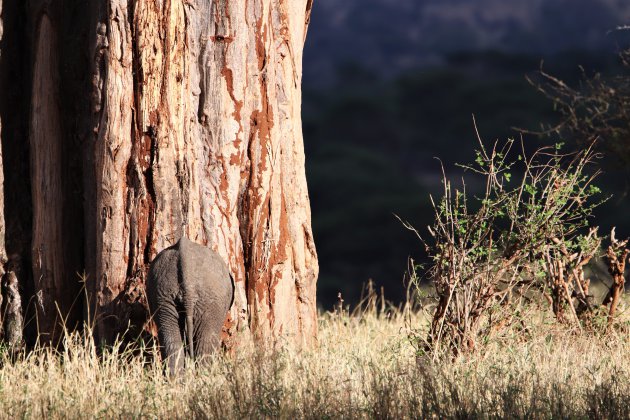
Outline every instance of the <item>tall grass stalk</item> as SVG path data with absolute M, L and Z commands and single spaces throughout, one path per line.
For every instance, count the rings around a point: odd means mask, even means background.
M 421 313 L 408 313 L 372 304 L 370 310 L 321 314 L 319 344 L 315 349 L 299 351 L 287 345 L 271 350 L 264 350 L 250 342 L 242 342 L 233 355 L 217 354 L 207 365 L 173 379 L 165 377 L 154 348 L 145 349 L 144 355 L 117 346 L 100 352 L 89 337 L 76 334 L 67 335 L 63 349 L 58 352 L 43 347 L 12 360 L 8 350 L 0 355 L 0 416 L 7 418 L 390 418 L 461 417 L 630 417 L 630 341 L 627 333 L 603 336 L 568 332 L 551 319 L 552 315 L 532 309 L 523 315 L 528 317 L 529 330 L 511 329 L 495 336 L 475 353 L 459 357 L 448 363 L 436 363 L 418 353 L 409 333 L 419 330 L 424 337 L 432 320 Z M 625 302 L 621 302 L 619 311 L 623 313 Z

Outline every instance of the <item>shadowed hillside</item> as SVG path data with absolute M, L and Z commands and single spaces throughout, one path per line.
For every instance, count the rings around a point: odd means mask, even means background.
M 609 34 L 609 30 L 626 23 L 630 17 L 630 3 L 618 0 L 449 0 L 320 0 L 315 2 L 305 57 L 305 84 L 316 84 L 332 82 L 338 63 L 353 62 L 384 75 L 394 75 L 402 71 L 424 66 L 444 64 L 444 55 L 462 51 L 500 50 L 505 52 L 533 54 L 539 57 L 567 50 L 583 49 L 591 51 L 612 50 L 620 39 L 627 38 L 626 34 L 616 32 Z
M 535 77 L 541 65 L 541 56 L 486 51 L 454 53 L 444 57 L 444 65 L 407 71 L 395 77 L 385 78 L 357 64 L 340 65 L 331 87 L 305 87 L 303 115 L 308 178 L 313 210 L 313 225 L 321 266 L 317 297 L 321 305 L 329 309 L 340 291 L 348 302 L 357 302 L 361 285 L 371 279 L 384 288 L 388 298 L 398 301 L 404 297 L 403 279 L 409 255 L 421 263 L 424 259 L 422 247 L 415 235 L 403 228 L 395 214 L 422 230 L 431 218 L 429 194 L 441 191 L 439 158 L 452 175 L 461 173 L 453 164 L 472 161 L 476 141 L 472 117 L 476 118 L 481 135 L 487 141 L 519 136 L 515 127 L 535 130 L 558 119 L 552 104 L 526 81 L 526 76 Z M 554 53 L 545 58 L 545 70 L 575 84 L 581 77 L 580 64 L 591 74 L 596 70 L 606 73 L 615 72 L 619 65 L 616 54 L 596 54 L 584 51 Z M 599 222 L 605 232 L 613 223 L 623 230 L 623 218 L 625 183 L 608 167 L 608 174 L 601 181 L 607 192 L 616 196 L 600 210 L 605 217 Z M 533 147 L 550 140 L 526 135 L 525 141 Z

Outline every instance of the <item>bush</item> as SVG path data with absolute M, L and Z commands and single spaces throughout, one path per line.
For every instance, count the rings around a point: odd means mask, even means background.
M 555 110 L 560 114 L 560 122 L 537 134 L 559 135 L 564 138 L 569 138 L 575 141 L 577 145 L 583 146 L 591 143 L 596 138 L 607 154 L 617 160 L 623 167 L 627 167 L 630 162 L 630 144 L 627 140 L 630 135 L 630 49 L 620 51 L 621 70 L 616 74 L 607 76 L 597 73 L 590 78 L 582 68 L 582 78 L 578 87 L 571 86 L 558 78 L 541 70 L 537 80 L 529 79 L 530 83 L 553 103 Z
M 584 267 L 595 255 L 601 243 L 596 227 L 589 229 L 589 219 L 599 202 L 593 200 L 601 192 L 593 183 L 599 172 L 588 173 L 597 157 L 591 146 L 578 153 L 562 154 L 560 146 L 542 148 L 528 155 L 523 144 L 509 140 L 487 149 L 481 141 L 475 164 L 462 166 L 480 177 L 484 188 L 480 197 L 467 193 L 465 182 L 461 189 L 454 189 L 451 182 L 443 176 L 444 194 L 438 202 L 432 200 L 436 221 L 429 227 L 430 239 L 425 244 L 432 263 L 428 274 L 434 283 L 438 301 L 426 344 L 427 349 L 439 353 L 447 349 L 456 355 L 473 351 L 481 338 L 513 316 L 515 308 L 536 289 L 548 298 L 557 320 L 580 329 L 580 313 L 588 311 L 592 307 L 588 292 L 588 282 L 584 277 Z M 511 311 L 501 310 L 508 305 Z

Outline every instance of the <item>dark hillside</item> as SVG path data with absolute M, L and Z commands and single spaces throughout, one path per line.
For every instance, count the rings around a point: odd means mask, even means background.
M 630 31 L 609 31 L 630 21 L 630 2 L 618 0 L 319 0 L 315 1 L 304 62 L 304 123 L 308 177 L 313 209 L 313 222 L 320 260 L 319 301 L 328 308 L 341 290 L 347 301 L 357 301 L 360 285 L 372 277 L 395 300 L 402 297 L 401 281 L 409 254 L 422 261 L 421 245 L 412 233 L 405 231 L 393 215 L 398 214 L 422 230 L 432 216 L 427 193 L 440 191 L 440 168 L 437 156 L 455 173 L 454 163 L 470 161 L 476 142 L 472 121 L 473 113 L 485 141 L 519 135 L 512 127 L 535 129 L 556 119 L 552 105 L 526 82 L 525 75 L 535 75 L 543 59 L 545 70 L 575 84 L 581 79 L 580 65 L 591 75 L 594 71 L 612 72 L 619 67 L 615 51 L 629 39 Z M 612 173 L 608 186 L 619 198 L 624 196 L 625 183 Z M 608 204 L 607 215 L 620 213 L 624 202 L 617 199 Z M 540 139 L 529 137 L 528 144 L 540 144 Z

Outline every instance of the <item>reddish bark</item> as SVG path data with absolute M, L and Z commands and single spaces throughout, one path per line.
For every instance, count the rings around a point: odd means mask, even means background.
M 224 328 L 226 338 L 241 330 L 250 330 L 263 339 L 287 336 L 305 344 L 314 341 L 317 332 L 315 294 L 318 263 L 312 235 L 301 128 L 301 96 L 302 52 L 312 5 L 312 0 L 185 1 L 171 0 L 101 0 L 93 2 L 32 1 L 26 9 L 14 4 L 15 14 L 25 18 L 32 48 L 16 49 L 11 65 L 0 66 L 0 74 L 7 74 L 26 62 L 28 94 L 19 100 L 26 112 L 27 130 L 17 128 L 3 138 L 3 144 L 12 144 L 11 155 L 28 154 L 31 167 L 24 183 L 14 183 L 30 200 L 12 200 L 7 207 L 12 231 L 25 245 L 10 245 L 29 266 L 33 275 L 22 278 L 25 301 L 34 306 L 39 332 L 54 340 L 61 320 L 94 320 L 98 337 L 108 343 L 131 326 L 133 335 L 140 332 L 147 319 L 144 285 L 148 264 L 159 251 L 177 241 L 182 234 L 215 249 L 225 258 L 237 283 L 235 303 Z M 82 295 L 77 273 L 86 270 L 89 301 L 81 317 Z M 15 117 L 0 98 L 3 121 Z M 10 36 L 21 39 L 19 25 L 14 24 Z M 8 141 L 19 138 L 26 143 Z

